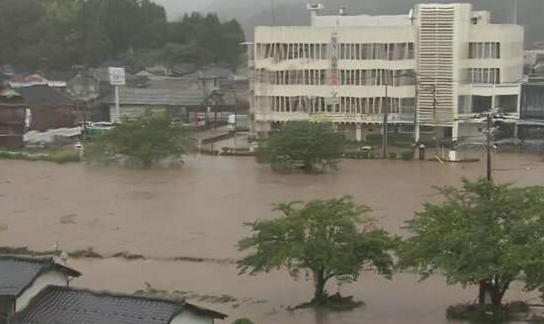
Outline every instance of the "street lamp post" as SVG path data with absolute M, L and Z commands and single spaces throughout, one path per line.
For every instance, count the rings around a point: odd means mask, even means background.
M 388 87 L 389 85 L 387 80 L 386 79 L 385 86 L 385 101 L 383 109 L 383 125 L 382 146 L 382 158 L 386 160 L 388 153 L 388 122 L 389 108 Z

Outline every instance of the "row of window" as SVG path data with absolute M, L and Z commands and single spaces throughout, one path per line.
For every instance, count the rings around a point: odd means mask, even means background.
M 501 83 L 500 78 L 500 68 L 475 68 L 473 69 L 468 69 L 466 78 L 470 83 L 477 84 L 497 84 Z
M 384 106 L 388 102 L 388 111 L 391 113 L 401 113 L 409 114 L 414 113 L 415 102 L 415 98 L 369 97 L 364 98 L 356 97 L 340 97 L 335 99 L 320 97 L 316 97 L 296 96 L 292 97 L 282 96 L 274 96 L 272 97 L 261 97 L 257 99 L 257 104 L 262 105 L 267 105 L 275 112 L 291 112 L 314 113 L 331 113 L 354 114 L 382 114 Z
M 345 43 L 340 43 L 336 51 L 328 44 L 277 43 L 269 44 L 257 44 L 256 48 L 258 59 L 267 59 L 272 58 L 278 61 L 298 59 L 328 59 L 334 57 L 345 60 L 399 60 L 414 59 L 415 54 L 414 47 L 414 43 L 373 43 L 367 44 Z M 497 59 L 501 58 L 501 46 L 499 42 L 471 42 L 469 45 L 469 59 Z
M 332 84 L 362 86 L 381 86 L 385 85 L 398 86 L 402 86 L 415 85 L 416 82 L 414 70 L 391 70 L 379 69 L 357 70 L 340 70 L 335 75 L 332 70 L 318 69 L 275 71 L 269 71 L 262 69 L 256 71 L 256 82 L 275 85 L 321 85 Z
M 336 50 L 329 44 L 314 44 L 292 43 L 273 43 L 269 44 L 256 44 L 256 55 L 257 59 L 268 59 L 272 58 L 276 61 L 280 61 L 298 59 L 328 59 L 333 57 L 346 60 L 399 60 L 414 59 L 414 43 L 375 43 L 365 44 L 341 43 Z
M 339 59 L 354 60 L 369 60 L 373 59 L 378 60 L 399 60 L 414 59 L 414 43 L 398 43 L 376 44 L 348 44 L 342 43 L 339 47 Z
M 500 42 L 470 42 L 469 45 L 469 59 L 498 59 L 501 57 L 500 46 Z

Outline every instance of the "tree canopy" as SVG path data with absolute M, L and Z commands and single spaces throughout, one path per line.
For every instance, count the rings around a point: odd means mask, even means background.
M 307 172 L 323 171 L 329 169 L 335 169 L 339 160 L 343 154 L 344 139 L 342 134 L 336 132 L 332 124 L 326 123 L 315 123 L 307 121 L 292 121 L 285 124 L 279 132 L 272 133 L 269 139 L 261 143 L 257 152 L 258 161 L 262 163 L 270 163 L 274 169 L 281 170 L 291 170 L 297 168 L 301 168 Z
M 497 184 L 481 179 L 474 182 L 464 180 L 461 188 L 448 187 L 439 189 L 444 198 L 441 204 L 425 204 L 423 211 L 416 214 L 415 218 L 408 223 L 408 229 L 414 234 L 403 245 L 399 252 L 401 267 L 417 269 L 424 279 L 434 272 L 444 273 L 449 284 L 480 285 L 479 301 L 481 305 L 488 304 L 500 306 L 505 293 L 513 281 L 518 279 L 524 282 L 529 291 L 541 286 L 544 282 L 544 187 L 515 188 L 510 185 Z
M 139 118 L 130 120 L 126 120 L 109 131 L 91 141 L 85 148 L 85 158 L 88 160 L 103 163 L 116 163 L 122 160 L 126 161 L 133 165 L 145 167 L 150 167 L 168 158 L 173 159 L 177 162 L 183 162 L 181 158 L 193 149 L 193 141 L 187 128 L 174 121 L 167 115 L 145 115 Z
M 215 14 L 204 16 L 196 13 L 190 16 L 186 16 L 179 22 L 167 22 L 165 8 L 149 0 L 0 0 L 0 64 L 10 64 L 31 70 L 38 69 L 70 69 L 72 65 L 97 65 L 107 60 L 122 59 L 132 55 L 136 57 L 136 63 L 143 63 L 138 60 L 140 56 L 151 51 L 157 53 L 150 64 L 175 64 L 180 62 L 201 64 L 212 63 L 226 63 L 235 68 L 240 62 L 240 55 L 244 49 L 238 44 L 244 40 L 243 32 L 236 20 L 221 23 Z M 178 55 L 163 61 L 162 52 L 167 51 L 167 44 L 176 44 L 186 49 Z
M 313 301 L 319 303 L 326 301 L 327 297 L 325 286 L 329 279 L 335 278 L 341 281 L 350 282 L 357 279 L 364 265 L 372 266 L 381 274 L 388 278 L 392 277 L 393 260 L 388 251 L 393 248 L 394 240 L 384 231 L 375 227 L 371 219 L 367 218 L 370 208 L 355 204 L 349 196 L 338 199 L 316 200 L 307 203 L 295 202 L 280 204 L 273 210 L 280 212 L 282 216 L 273 220 L 263 220 L 248 225 L 254 234 L 238 242 L 238 248 L 243 251 L 249 250 L 251 252 L 238 263 L 242 273 L 250 273 L 267 272 L 285 267 L 294 278 L 303 270 L 310 271 L 314 277 L 315 292 Z

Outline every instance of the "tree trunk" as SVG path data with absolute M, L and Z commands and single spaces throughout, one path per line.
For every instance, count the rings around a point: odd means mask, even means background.
M 489 285 L 486 280 L 480 280 L 479 285 L 479 294 L 478 301 L 480 306 L 484 306 L 486 303 L 486 299 L 489 289 Z
M 313 302 L 318 304 L 322 303 L 326 301 L 327 295 L 325 289 L 326 280 L 324 276 L 324 272 L 322 271 L 314 271 L 315 289 Z

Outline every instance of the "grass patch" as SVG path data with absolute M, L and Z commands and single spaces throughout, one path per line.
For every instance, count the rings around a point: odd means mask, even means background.
M 12 247 L 2 246 L 4 247 L 0 247 L 0 254 L 5 255 L 18 255 L 39 256 L 52 256 L 50 255 L 59 256 L 61 252 L 62 251 L 57 251 L 53 250 L 49 251 L 37 251 L 31 250 L 27 247 Z
M 78 151 L 72 150 L 61 149 L 43 153 L 35 153 L 22 151 L 18 152 L 4 151 L 0 151 L 0 159 L 11 160 L 39 161 L 43 161 L 54 162 L 60 164 L 80 162 L 81 160 L 80 155 Z
M 121 258 L 127 260 L 143 260 L 147 259 L 142 255 L 138 254 L 132 254 L 128 252 L 120 252 L 112 255 L 113 258 Z
M 375 157 L 375 153 L 371 151 L 361 150 L 357 150 L 353 151 L 349 151 L 344 153 L 344 158 L 349 159 L 374 159 Z
M 405 151 L 400 153 L 400 155 L 401 159 L 406 161 L 411 160 L 413 160 L 415 156 L 415 154 L 414 150 L 408 150 L 410 151 Z
M 254 322 L 249 319 L 245 318 L 241 318 L 243 319 L 238 319 L 231 323 L 234 324 L 255 324 Z
M 134 294 L 138 295 L 147 296 L 155 296 L 163 298 L 176 299 L 180 300 L 185 299 L 194 300 L 200 302 L 205 302 L 215 304 L 224 304 L 235 303 L 238 301 L 235 297 L 228 295 L 224 294 L 220 295 L 214 295 L 200 294 L 190 291 L 181 291 L 177 290 L 173 291 L 164 290 L 155 288 L 147 282 L 145 282 L 146 287 L 145 289 L 136 291 Z
M 293 311 L 299 309 L 313 308 L 320 309 L 325 309 L 333 311 L 349 311 L 361 307 L 365 305 L 365 303 L 361 301 L 357 301 L 353 300 L 353 296 L 343 297 L 338 293 L 327 297 L 326 300 L 318 302 L 314 301 L 309 302 L 298 305 L 293 308 L 289 307 L 288 310 Z
M 88 247 L 90 248 L 80 250 L 76 250 L 68 253 L 69 258 L 79 259 L 86 258 L 103 259 L 104 257 L 100 254 L 94 251 L 93 247 Z
M 527 303 L 519 301 L 506 304 L 500 307 L 496 307 L 492 305 L 487 305 L 481 306 L 478 304 L 459 304 L 447 307 L 446 316 L 449 320 L 460 320 L 479 323 L 502 323 L 514 321 L 526 322 L 529 318 L 530 307 Z

